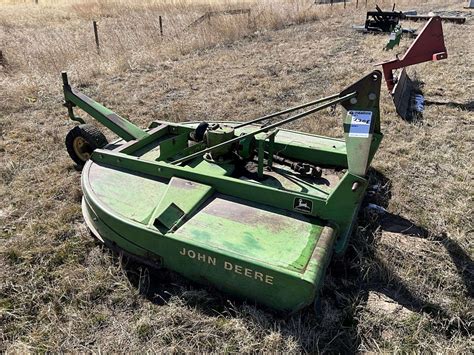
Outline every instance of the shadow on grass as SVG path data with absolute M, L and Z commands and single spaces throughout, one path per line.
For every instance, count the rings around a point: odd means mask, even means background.
M 305 309 L 292 315 L 281 314 L 264 307 L 221 292 L 210 286 L 203 286 L 189 281 L 173 272 L 162 269 L 158 272 L 132 259 L 126 258 L 123 265 L 130 282 L 139 290 L 142 295 L 157 305 L 164 305 L 177 297 L 184 305 L 210 317 L 222 316 L 231 318 L 235 317 L 242 318 L 258 327 L 265 334 L 277 328 L 285 336 L 291 337 L 297 341 L 304 352 L 332 352 L 357 353 L 362 342 L 358 332 L 358 309 L 367 303 L 369 291 L 376 291 L 386 295 L 401 305 L 413 311 L 426 313 L 444 324 L 450 324 L 451 315 L 439 305 L 431 303 L 414 294 L 409 288 L 404 280 L 397 276 L 387 263 L 376 256 L 374 241 L 381 229 L 387 231 L 415 238 L 421 238 L 438 242 L 445 247 L 463 280 L 470 296 L 473 296 L 473 267 L 471 258 L 458 244 L 446 235 L 434 236 L 427 230 L 402 217 L 387 212 L 382 214 L 374 213 L 367 209 L 362 208 L 359 217 L 359 227 L 355 232 L 347 251 L 342 258 L 334 258 L 328 268 L 326 279 L 322 292 L 322 315 L 316 316 L 312 308 Z M 382 173 L 373 170 L 369 171 L 370 185 L 373 189 L 368 191 L 364 204 L 373 203 L 386 208 L 391 198 L 390 182 Z M 440 329 L 448 336 L 455 331 L 468 332 L 454 324 Z M 363 265 L 369 263 L 374 263 L 378 266 L 368 277 Z M 390 282 L 385 281 L 381 275 L 390 275 Z
M 361 221 L 368 222 L 364 232 L 355 236 L 352 243 L 354 257 L 367 259 L 377 264 L 377 270 L 367 277 L 370 282 L 364 281 L 364 275 L 358 274 L 361 270 L 360 268 L 354 271 L 353 275 L 360 286 L 358 292 L 365 293 L 367 298 L 369 291 L 375 291 L 384 294 L 406 308 L 416 312 L 422 312 L 427 314 L 444 325 L 439 330 L 445 333 L 448 338 L 455 332 L 460 332 L 466 336 L 470 335 L 468 329 L 451 322 L 453 315 L 441 306 L 428 301 L 413 293 L 407 285 L 406 281 L 400 278 L 390 267 L 386 262 L 375 255 L 375 245 L 374 240 L 381 230 L 413 238 L 419 238 L 439 243 L 445 248 L 465 286 L 467 297 L 472 299 L 474 290 L 474 265 L 471 258 L 463 248 L 455 241 L 450 238 L 444 233 L 437 235 L 405 218 L 388 212 L 377 213 L 367 216 L 367 208 Z M 368 197 L 365 203 L 374 203 L 386 209 L 391 196 L 390 187 L 390 181 L 381 174 L 372 170 L 371 177 L 382 188 L 382 192 Z M 382 275 L 389 275 L 390 283 L 384 282 Z
M 466 111 L 473 112 L 474 110 L 474 100 L 469 101 L 465 103 L 462 103 L 450 101 L 441 101 L 425 100 L 425 105 L 430 106 L 430 105 L 441 106 L 446 106 L 454 108 L 457 108 Z
M 446 310 L 440 305 L 430 302 L 415 294 L 411 291 L 406 282 L 393 272 L 386 262 L 377 257 L 372 256 L 378 267 L 377 273 L 380 275 L 389 275 L 390 281 L 388 284 L 379 280 L 375 276 L 375 280 L 363 286 L 368 290 L 376 291 L 385 295 L 394 300 L 399 304 L 412 311 L 425 313 L 445 325 L 440 331 L 444 332 L 448 338 L 456 332 L 460 332 L 466 336 L 469 334 L 469 330 L 456 324 L 450 324 L 453 316 L 450 312 Z M 436 236 L 430 234 L 430 232 L 423 228 L 415 225 L 410 221 L 402 217 L 388 213 L 386 213 L 381 219 L 380 225 L 383 230 L 415 238 L 420 238 L 438 242 L 443 245 L 450 256 L 460 275 L 467 291 L 468 297 L 473 298 L 473 280 L 474 272 L 472 260 L 466 252 L 454 241 L 444 234 Z
M 429 231 L 422 227 L 417 226 L 410 221 L 402 217 L 388 213 L 387 212 L 381 219 L 381 226 L 383 230 L 401 234 L 416 238 L 428 239 L 432 241 L 439 242 L 446 250 L 449 254 L 458 271 L 459 275 L 461 276 L 467 291 L 470 298 L 474 297 L 474 265 L 470 256 L 463 250 L 458 243 L 448 237 L 445 233 L 438 235 L 432 235 Z
M 426 84 L 415 75 L 414 79 L 411 79 L 407 76 L 405 89 L 410 92 L 404 95 L 399 95 L 399 99 L 395 101 L 396 94 L 394 97 L 394 105 L 401 108 L 405 106 L 405 101 L 409 99 L 409 103 L 407 107 L 406 111 L 397 109 L 398 115 L 404 120 L 410 123 L 421 123 L 423 119 L 423 113 L 425 106 L 444 106 L 470 112 L 474 112 L 474 101 L 472 100 L 463 103 L 451 101 L 438 101 L 426 99 L 423 94 L 423 89 Z

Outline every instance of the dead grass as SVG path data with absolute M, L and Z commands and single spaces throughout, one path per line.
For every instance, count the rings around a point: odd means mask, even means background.
M 383 97 L 381 106 L 385 139 L 375 159 L 371 180 L 380 187 L 369 199 L 390 211 L 383 217 L 363 210 L 349 249 L 343 260 L 334 260 L 329 270 L 323 299 L 324 317 L 317 319 L 307 310 L 288 318 L 196 285 L 167 272 L 156 272 L 123 260 L 93 242 L 81 218 L 79 178 L 62 144 L 71 125 L 62 106 L 60 70 L 68 69 L 72 81 L 97 100 L 144 127 L 152 120 L 247 119 L 330 93 L 337 92 L 394 52 L 383 52 L 383 37 L 354 34 L 349 25 L 363 22 L 365 9 L 342 9 L 342 5 L 322 9 L 304 1 L 289 1 L 280 7 L 271 1 L 220 4 L 224 7 L 251 7 L 251 20 L 231 16 L 204 24 L 196 30 L 185 32 L 185 26 L 217 4 L 213 2 L 170 1 L 137 3 L 129 1 L 86 2 L 40 0 L 40 5 L 16 1 L 2 2 L 0 16 L 0 47 L 8 64 L 0 68 L 0 173 L 1 177 L 0 242 L 0 351 L 207 351 L 226 352 L 277 351 L 294 352 L 419 351 L 465 353 L 472 351 L 473 267 L 472 261 L 473 201 L 472 161 L 474 120 L 472 107 L 473 79 L 472 18 L 464 25 L 444 24 L 449 57 L 446 61 L 417 65 L 416 76 L 422 83 L 426 99 L 430 101 L 421 120 L 410 124 L 397 118 L 388 95 Z M 326 112 L 292 126 L 305 131 L 335 135 L 341 134 L 339 116 Z M 463 1 L 440 2 L 435 0 L 399 7 L 432 10 L 443 8 L 462 10 Z M 102 48 L 100 57 L 95 51 L 91 19 L 99 20 Z M 164 16 L 165 38 L 159 36 L 156 15 Z M 405 38 L 397 52 L 403 52 L 411 41 Z

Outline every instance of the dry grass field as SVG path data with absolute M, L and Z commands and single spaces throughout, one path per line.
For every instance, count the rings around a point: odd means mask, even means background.
M 73 126 L 62 103 L 60 70 L 67 70 L 72 83 L 97 100 L 143 127 L 153 120 L 249 119 L 295 104 L 337 92 L 374 68 L 374 64 L 404 52 L 412 40 L 405 37 L 393 52 L 382 51 L 387 37 L 358 34 L 350 26 L 364 22 L 366 6 L 320 6 L 302 0 L 254 1 L 104 1 L 74 0 L 0 1 L 0 49 L 4 56 L 0 68 L 0 351 L 188 352 L 195 351 L 238 352 L 269 351 L 296 352 L 428 352 L 472 353 L 474 316 L 473 216 L 474 86 L 474 18 L 461 0 L 397 1 L 399 9 L 423 12 L 445 10 L 465 12 L 468 19 L 464 25 L 443 23 L 449 59 L 415 66 L 409 72 L 423 90 L 427 103 L 423 117 L 409 123 L 398 118 L 388 93 L 383 95 L 381 106 L 384 141 L 374 161 L 370 179 L 379 188 L 368 200 L 389 210 L 383 216 L 366 209 L 360 212 L 357 230 L 344 257 L 331 263 L 323 292 L 323 315 L 317 318 L 309 309 L 288 317 L 190 282 L 170 272 L 151 270 L 112 253 L 95 242 L 82 220 L 80 178 L 65 150 L 64 137 Z M 326 111 L 293 124 L 295 129 L 334 136 L 342 134 L 340 116 Z M 188 27 L 208 10 L 250 7 L 251 15 L 222 16 Z M 101 52 L 96 52 L 91 20 L 98 20 Z M 164 36 L 160 36 L 157 16 L 163 16 Z M 423 24 L 404 22 L 406 27 L 419 28 Z M 390 1 L 381 1 L 376 3 L 390 8 Z

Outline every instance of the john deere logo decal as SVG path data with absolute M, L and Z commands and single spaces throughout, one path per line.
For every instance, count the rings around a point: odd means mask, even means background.
M 294 210 L 301 212 L 307 213 L 311 213 L 312 211 L 312 201 L 311 201 L 307 199 L 299 198 L 295 198 L 294 203 Z

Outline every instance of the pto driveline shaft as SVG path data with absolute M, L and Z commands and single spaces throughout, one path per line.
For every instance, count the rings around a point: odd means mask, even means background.
M 272 118 L 288 113 L 320 103 L 333 99 L 339 96 L 339 94 L 335 94 L 327 97 L 316 100 L 287 109 L 264 116 L 258 118 L 250 121 L 239 124 L 235 126 L 234 125 L 234 129 L 237 129 L 245 126 L 263 121 Z
M 348 100 L 357 95 L 357 92 L 354 92 L 330 101 L 324 104 L 309 110 L 293 116 L 287 118 L 275 123 L 259 129 L 255 131 L 233 138 L 229 140 L 189 155 L 176 160 L 170 163 L 174 165 L 182 163 L 218 148 L 228 145 L 255 135 L 262 132 L 267 131 L 271 129 L 291 122 L 303 117 L 321 110 L 331 106 L 340 102 Z

